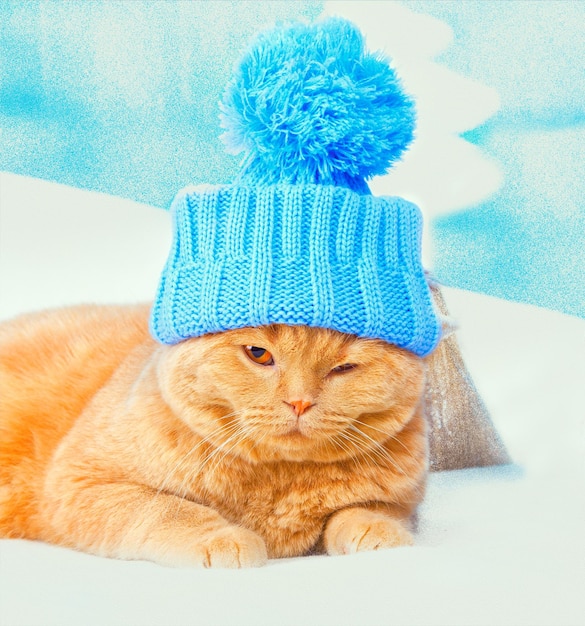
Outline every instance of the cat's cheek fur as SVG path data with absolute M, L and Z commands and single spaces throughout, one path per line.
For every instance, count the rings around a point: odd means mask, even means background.
M 352 554 L 357 552 L 413 545 L 413 537 L 402 520 L 396 519 L 382 512 L 357 507 L 342 510 L 334 514 L 329 520 L 324 532 L 324 545 L 326 552 L 330 555 L 337 555 Z

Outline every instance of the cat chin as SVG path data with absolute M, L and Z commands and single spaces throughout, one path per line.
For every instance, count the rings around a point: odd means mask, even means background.
M 247 461 L 257 463 L 284 462 L 324 464 L 340 462 L 352 458 L 347 453 L 323 448 L 316 451 L 314 449 L 308 450 L 302 447 L 295 448 L 294 446 L 276 446 L 276 445 L 267 449 L 263 452 L 256 451 L 254 455 L 246 458 Z
M 316 438 L 297 432 L 296 433 L 274 434 L 265 437 L 261 445 L 242 446 L 237 452 L 240 457 L 249 462 L 255 463 L 286 462 L 297 462 L 328 463 L 344 461 L 357 456 L 360 452 L 341 448 L 330 439 L 322 438 Z

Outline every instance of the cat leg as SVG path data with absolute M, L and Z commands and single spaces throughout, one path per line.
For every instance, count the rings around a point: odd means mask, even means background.
M 263 539 L 253 531 L 231 524 L 212 508 L 166 493 L 160 493 L 145 486 L 117 483 L 79 487 L 64 490 L 62 484 L 57 498 L 48 498 L 45 516 L 52 531 L 46 540 L 70 546 L 83 551 L 113 558 L 148 560 L 172 566 L 218 567 L 233 568 L 261 566 L 267 561 L 267 551 Z
M 413 545 L 413 538 L 406 526 L 405 522 L 379 510 L 362 507 L 352 507 L 335 512 L 329 519 L 324 530 L 323 541 L 326 552 L 331 555 L 351 554 L 362 551 L 383 549 L 409 545 Z

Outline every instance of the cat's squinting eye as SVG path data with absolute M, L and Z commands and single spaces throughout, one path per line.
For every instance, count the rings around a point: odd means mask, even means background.
M 344 373 L 352 370 L 356 368 L 357 366 L 356 364 L 348 363 L 337 366 L 330 371 L 335 374 L 340 373 Z
M 269 366 L 274 364 L 274 360 L 272 354 L 267 350 L 263 348 L 254 346 L 244 346 L 244 350 L 247 356 L 255 363 L 260 365 Z

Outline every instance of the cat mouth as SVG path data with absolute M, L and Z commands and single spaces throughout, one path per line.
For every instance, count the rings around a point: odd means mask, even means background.
M 290 424 L 288 429 L 280 432 L 274 433 L 275 440 L 281 444 L 306 445 L 313 441 L 314 442 L 314 433 L 312 429 L 304 424 Z
M 295 426 L 288 431 L 284 433 L 277 435 L 279 438 L 288 439 L 308 439 L 308 436 L 302 432 L 299 428 Z

